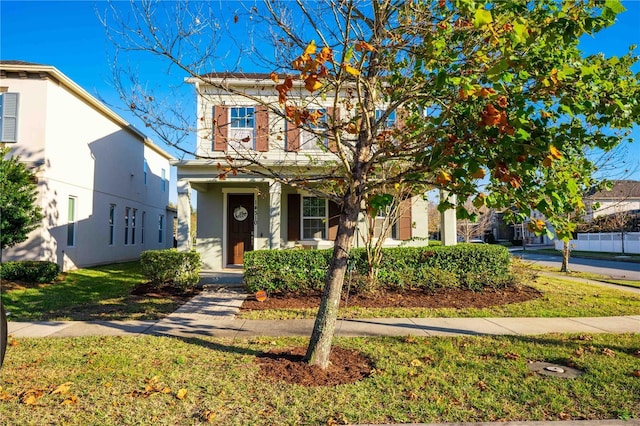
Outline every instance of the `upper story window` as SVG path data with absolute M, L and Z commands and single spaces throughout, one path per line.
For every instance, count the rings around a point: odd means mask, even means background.
M 19 93 L 5 92 L 0 94 L 0 142 L 14 143 L 17 142 L 18 124 L 18 115 Z
M 327 200 L 315 197 L 302 197 L 302 239 L 327 239 Z
M 255 107 L 234 107 L 230 109 L 230 127 L 234 129 L 254 129 Z
M 166 171 L 167 170 L 163 169 L 161 171 L 161 190 L 162 192 L 166 192 Z
M 327 127 L 327 112 L 323 109 L 314 109 L 309 111 L 312 113 L 317 112 L 322 112 L 322 115 L 315 124 L 309 122 L 308 126 L 310 130 L 301 132 L 300 150 L 316 150 L 321 149 L 321 146 L 328 147 Z
M 396 123 L 396 111 L 391 111 L 387 116 L 384 121 L 381 125 L 381 129 L 380 130 L 392 128 Z M 384 110 L 376 110 L 375 113 L 375 117 L 376 121 L 377 121 L 381 120 L 384 115 L 386 111 Z
M 254 147 L 255 139 L 255 107 L 232 107 L 230 110 L 230 118 L 228 136 L 229 147 L 233 150 L 244 149 L 251 149 Z

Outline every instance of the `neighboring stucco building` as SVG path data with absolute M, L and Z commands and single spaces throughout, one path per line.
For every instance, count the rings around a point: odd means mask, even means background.
M 44 214 L 42 225 L 31 233 L 28 240 L 3 252 L 3 260 L 46 260 L 56 262 L 64 269 L 137 259 L 143 250 L 173 247 L 173 220 L 176 211 L 168 208 L 169 190 L 170 155 L 54 67 L 17 61 L 2 61 L 0 65 L 0 88 L 2 144 L 10 147 L 12 154 L 19 156 L 36 174 L 39 191 L 39 203 Z
M 201 80 L 191 80 L 198 94 L 197 159 L 176 161 L 178 188 L 178 243 L 180 248 L 187 249 L 193 247 L 189 235 L 191 196 L 193 190 L 197 191 L 197 231 L 195 245 L 207 269 L 218 270 L 243 264 L 243 253 L 250 250 L 288 248 L 299 246 L 306 248 L 330 248 L 336 235 L 339 211 L 335 203 L 313 196 L 310 192 L 278 183 L 272 178 L 260 176 L 257 165 L 256 173 L 238 174 L 226 173 L 219 161 L 211 158 L 242 157 L 266 164 L 284 175 L 297 175 L 320 176 L 337 157 L 328 139 L 291 126 L 280 115 L 268 111 L 265 103 L 277 105 L 278 94 L 267 74 L 221 75 L 211 74 L 206 77 L 208 82 L 214 81 L 223 82 L 229 90 L 219 90 Z M 384 236 L 376 228 L 376 237 L 386 238 L 385 245 L 399 245 L 403 240 L 416 239 L 425 244 L 428 236 L 427 217 L 427 203 L 420 195 L 400 202 L 397 224 Z M 323 121 L 342 117 L 343 112 L 333 108 L 332 99 L 316 99 L 312 107 L 323 111 Z M 366 231 L 364 217 L 359 224 L 356 245 L 363 245 Z M 295 88 L 292 92 L 304 97 L 304 92 Z

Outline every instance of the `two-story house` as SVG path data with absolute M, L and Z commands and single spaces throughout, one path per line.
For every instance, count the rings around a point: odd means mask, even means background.
M 56 262 L 64 269 L 137 259 L 143 250 L 172 247 L 175 210 L 168 208 L 169 199 L 170 155 L 77 84 L 54 67 L 17 61 L 2 61 L 0 65 L 0 106 L 1 144 L 11 147 L 11 154 L 19 156 L 35 174 L 39 191 L 38 202 L 44 215 L 41 226 L 30 234 L 27 241 L 3 251 L 3 260 L 44 260 Z
M 191 193 L 197 190 L 197 232 L 194 245 L 207 269 L 218 270 L 243 264 L 243 253 L 250 250 L 299 247 L 310 248 L 331 248 L 337 231 L 339 209 L 333 202 L 318 197 L 301 186 L 282 184 L 272 177 L 274 173 L 284 176 L 308 176 L 310 181 L 320 179 L 336 162 L 336 153 L 329 138 L 323 136 L 322 124 L 303 130 L 291 124 L 267 105 L 278 105 L 278 92 L 268 74 L 211 74 L 199 79 L 191 79 L 197 93 L 197 158 L 172 162 L 177 167 L 178 197 L 178 245 L 184 249 L 191 248 L 193 243 L 189 237 Z M 400 202 L 395 223 L 383 236 L 381 229 L 375 229 L 375 238 L 385 238 L 386 245 L 399 245 L 401 241 L 415 238 L 425 243 L 428 236 L 427 219 L 427 204 L 421 195 Z M 321 112 L 320 122 L 328 123 L 346 113 L 334 107 L 333 99 L 317 97 L 307 108 Z M 228 173 L 225 169 L 224 157 L 243 158 L 247 173 Z M 372 222 L 361 216 L 355 245 L 364 245 L 367 233 L 367 222 L 379 227 L 384 217 Z M 309 94 L 302 89 L 294 87 L 291 93 L 296 93 L 300 99 Z M 387 118 L 391 127 L 395 114 Z M 264 173 L 266 165 L 270 173 Z

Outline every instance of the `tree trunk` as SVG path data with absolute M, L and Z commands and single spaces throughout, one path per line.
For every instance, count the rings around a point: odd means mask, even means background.
M 560 272 L 569 272 L 568 265 L 569 265 L 570 249 L 570 242 L 568 241 L 564 241 L 563 243 L 562 258 L 562 263 Z
M 331 262 L 329 268 L 322 298 L 306 355 L 306 360 L 312 365 L 316 365 L 323 369 L 328 368 L 332 341 L 334 334 L 340 300 L 351 247 L 353 240 L 360 207 L 360 197 L 352 196 L 346 196 L 341 214 Z

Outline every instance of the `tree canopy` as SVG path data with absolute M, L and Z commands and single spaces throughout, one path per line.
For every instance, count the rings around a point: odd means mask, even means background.
M 537 208 L 563 233 L 563 213 L 582 202 L 577 188 L 590 177 L 591 167 L 584 153 L 591 148 L 611 149 L 624 137 L 640 115 L 638 76 L 630 69 L 637 59 L 631 50 L 623 57 L 585 56 L 578 47 L 578 40 L 613 24 L 617 13 L 625 11 L 619 1 L 580 0 L 559 2 L 555 0 L 494 2 L 469 0 L 438 1 L 356 0 L 314 2 L 266 0 L 263 7 L 248 6 L 245 13 L 237 13 L 225 27 L 231 31 L 239 23 L 269 37 L 270 48 L 257 49 L 253 39 L 236 35 L 233 40 L 266 70 L 272 71 L 273 87 L 279 98 L 265 106 L 294 125 L 313 129 L 321 119 L 334 154 L 331 174 L 322 177 L 332 184 L 313 188 L 330 196 L 341 205 L 340 222 L 325 291 L 307 355 L 312 363 L 326 367 L 348 255 L 362 202 L 371 194 L 384 194 L 386 186 L 429 185 L 472 200 L 475 207 L 516 207 L 521 213 Z M 217 86 L 221 90 L 234 90 L 223 81 L 207 79 L 201 67 L 216 65 L 215 46 L 196 42 L 207 39 L 198 10 L 187 15 L 188 5 L 181 5 L 181 14 L 191 19 L 165 31 L 154 21 L 153 4 L 144 2 L 134 27 L 120 27 L 112 34 L 121 49 L 146 50 L 169 61 L 195 79 Z M 306 176 L 282 176 L 255 156 L 240 162 L 225 154 L 218 157 L 224 168 L 263 174 L 285 183 L 303 184 Z M 151 118 L 154 109 L 138 101 L 129 103 L 152 127 L 176 129 L 182 121 L 165 122 Z M 341 114 L 321 114 L 309 107 L 314 99 L 330 99 Z M 139 94 L 140 85 L 133 85 L 135 97 L 148 105 L 151 97 Z M 399 124 L 390 129 L 386 124 L 391 117 L 396 117 Z M 441 201 L 441 208 L 452 207 L 446 199 Z M 208 28 L 224 28 L 210 23 Z M 470 215 L 461 209 L 462 218 Z
M 1 225 L 0 236 L 1 248 L 10 247 L 26 240 L 30 232 L 38 227 L 42 218 L 41 210 L 37 204 L 37 185 L 32 174 L 23 163 L 19 162 L 19 157 L 9 156 L 10 149 L 3 147 L 0 151 L 0 221 Z

